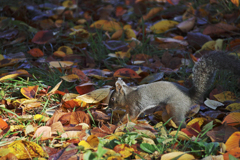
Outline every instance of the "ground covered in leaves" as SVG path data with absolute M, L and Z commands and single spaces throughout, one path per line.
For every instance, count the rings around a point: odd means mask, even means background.
M 117 123 L 125 111 L 112 112 L 108 105 L 109 98 L 113 90 L 116 79 L 120 77 L 129 85 L 134 86 L 164 80 L 178 83 L 188 88 L 192 86 L 191 79 L 192 68 L 201 56 L 213 50 L 224 50 L 236 56 L 240 57 L 240 18 L 239 1 L 233 0 L 201 0 L 197 1 L 185 0 L 80 0 L 10 1 L 6 3 L 0 2 L 0 98 L 0 159 L 91 159 L 95 160 L 100 159 L 114 160 L 127 159 L 216 159 L 233 160 L 240 157 L 240 111 L 240 79 L 231 73 L 224 71 L 219 71 L 204 103 L 193 106 L 186 119 L 187 127 L 181 129 L 171 120 L 165 123 L 162 119 L 162 107 L 157 107 L 139 116 L 137 121 L 130 121 L 126 124 Z

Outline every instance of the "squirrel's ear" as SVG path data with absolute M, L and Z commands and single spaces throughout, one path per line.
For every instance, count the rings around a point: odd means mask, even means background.
M 118 79 L 115 84 L 116 88 L 116 92 L 121 93 L 126 93 L 126 90 L 128 86 L 127 85 L 121 78 L 118 78 Z

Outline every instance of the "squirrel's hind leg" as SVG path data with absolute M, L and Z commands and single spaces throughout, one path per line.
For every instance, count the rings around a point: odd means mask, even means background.
M 168 104 L 167 106 L 166 104 L 166 107 L 163 112 L 166 112 L 169 116 L 170 119 L 172 116 L 172 119 L 175 123 L 178 127 L 179 126 L 181 125 L 181 129 L 182 128 L 186 127 L 185 118 L 185 114 L 186 114 L 182 107 L 180 106 L 172 105 Z

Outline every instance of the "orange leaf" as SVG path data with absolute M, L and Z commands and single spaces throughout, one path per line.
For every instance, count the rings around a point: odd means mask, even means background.
M 66 56 L 66 55 L 63 51 L 57 50 L 59 51 L 55 51 L 53 54 L 54 56 L 62 58 Z
M 200 127 L 198 122 L 193 123 L 195 124 L 187 125 L 187 127 L 180 130 L 185 133 L 189 136 L 191 137 L 194 136 L 198 136 L 201 131 Z
M 80 111 L 76 111 L 78 112 L 72 112 L 70 119 L 70 126 L 71 124 L 76 125 L 80 123 L 85 123 L 89 125 L 90 127 L 90 119 L 88 115 L 89 114 L 84 113 L 86 112 Z
M 134 70 L 126 68 L 121 68 L 123 69 L 118 69 L 116 72 L 115 70 L 114 77 L 131 78 L 141 78 Z
M 33 43 L 40 44 L 44 44 L 48 42 L 49 42 L 49 40 L 53 38 L 53 34 L 52 31 L 44 30 L 46 31 L 40 31 L 36 33 L 32 40 Z
M 127 9 L 126 9 L 121 6 L 117 6 L 116 9 L 116 13 L 115 13 L 117 17 L 119 17 L 123 15 L 123 14 L 127 12 Z
M 240 140 L 240 132 L 238 131 L 239 132 L 234 132 L 228 139 L 225 144 L 226 146 L 226 150 L 229 151 L 236 148 L 240 146 L 240 142 L 239 144 Z
M 136 150 L 130 146 L 129 146 L 126 144 L 118 144 L 120 145 L 116 145 L 113 150 L 116 152 L 120 153 L 124 159 L 125 158 L 126 158 L 132 155 L 133 152 L 136 152 Z
M 38 86 L 30 86 L 22 88 L 21 87 L 21 91 L 20 92 L 27 98 L 32 99 L 30 98 L 35 98 L 38 90 Z
M 1 118 L 0 119 L 0 129 L 4 130 L 8 128 L 8 124 Z
M 44 56 L 44 54 L 39 48 L 34 48 L 28 51 L 28 53 L 32 55 L 32 56 L 38 58 L 36 57 L 40 57 Z
M 238 7 L 239 5 L 239 0 L 231 0 L 232 3 Z
M 224 156 L 224 160 L 229 160 L 229 154 L 230 154 L 235 157 L 238 158 L 240 157 L 240 147 L 236 147 L 238 148 L 235 148 L 231 150 L 223 155 Z
M 91 28 L 94 28 L 92 27 L 99 29 L 100 29 L 111 32 L 114 31 L 118 30 L 122 28 L 117 22 L 104 20 L 99 20 L 90 25 Z
M 235 126 L 240 124 L 240 112 L 233 112 L 229 114 L 228 114 L 224 119 L 222 123 L 222 124 L 226 122 L 228 125 Z

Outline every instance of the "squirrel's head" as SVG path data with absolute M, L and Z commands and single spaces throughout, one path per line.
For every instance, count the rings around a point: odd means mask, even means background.
M 111 94 L 109 102 L 109 107 L 114 110 L 121 109 L 121 108 L 125 108 L 126 104 L 126 96 L 133 90 L 120 78 L 119 77 L 115 84 L 116 87 L 112 94 Z

